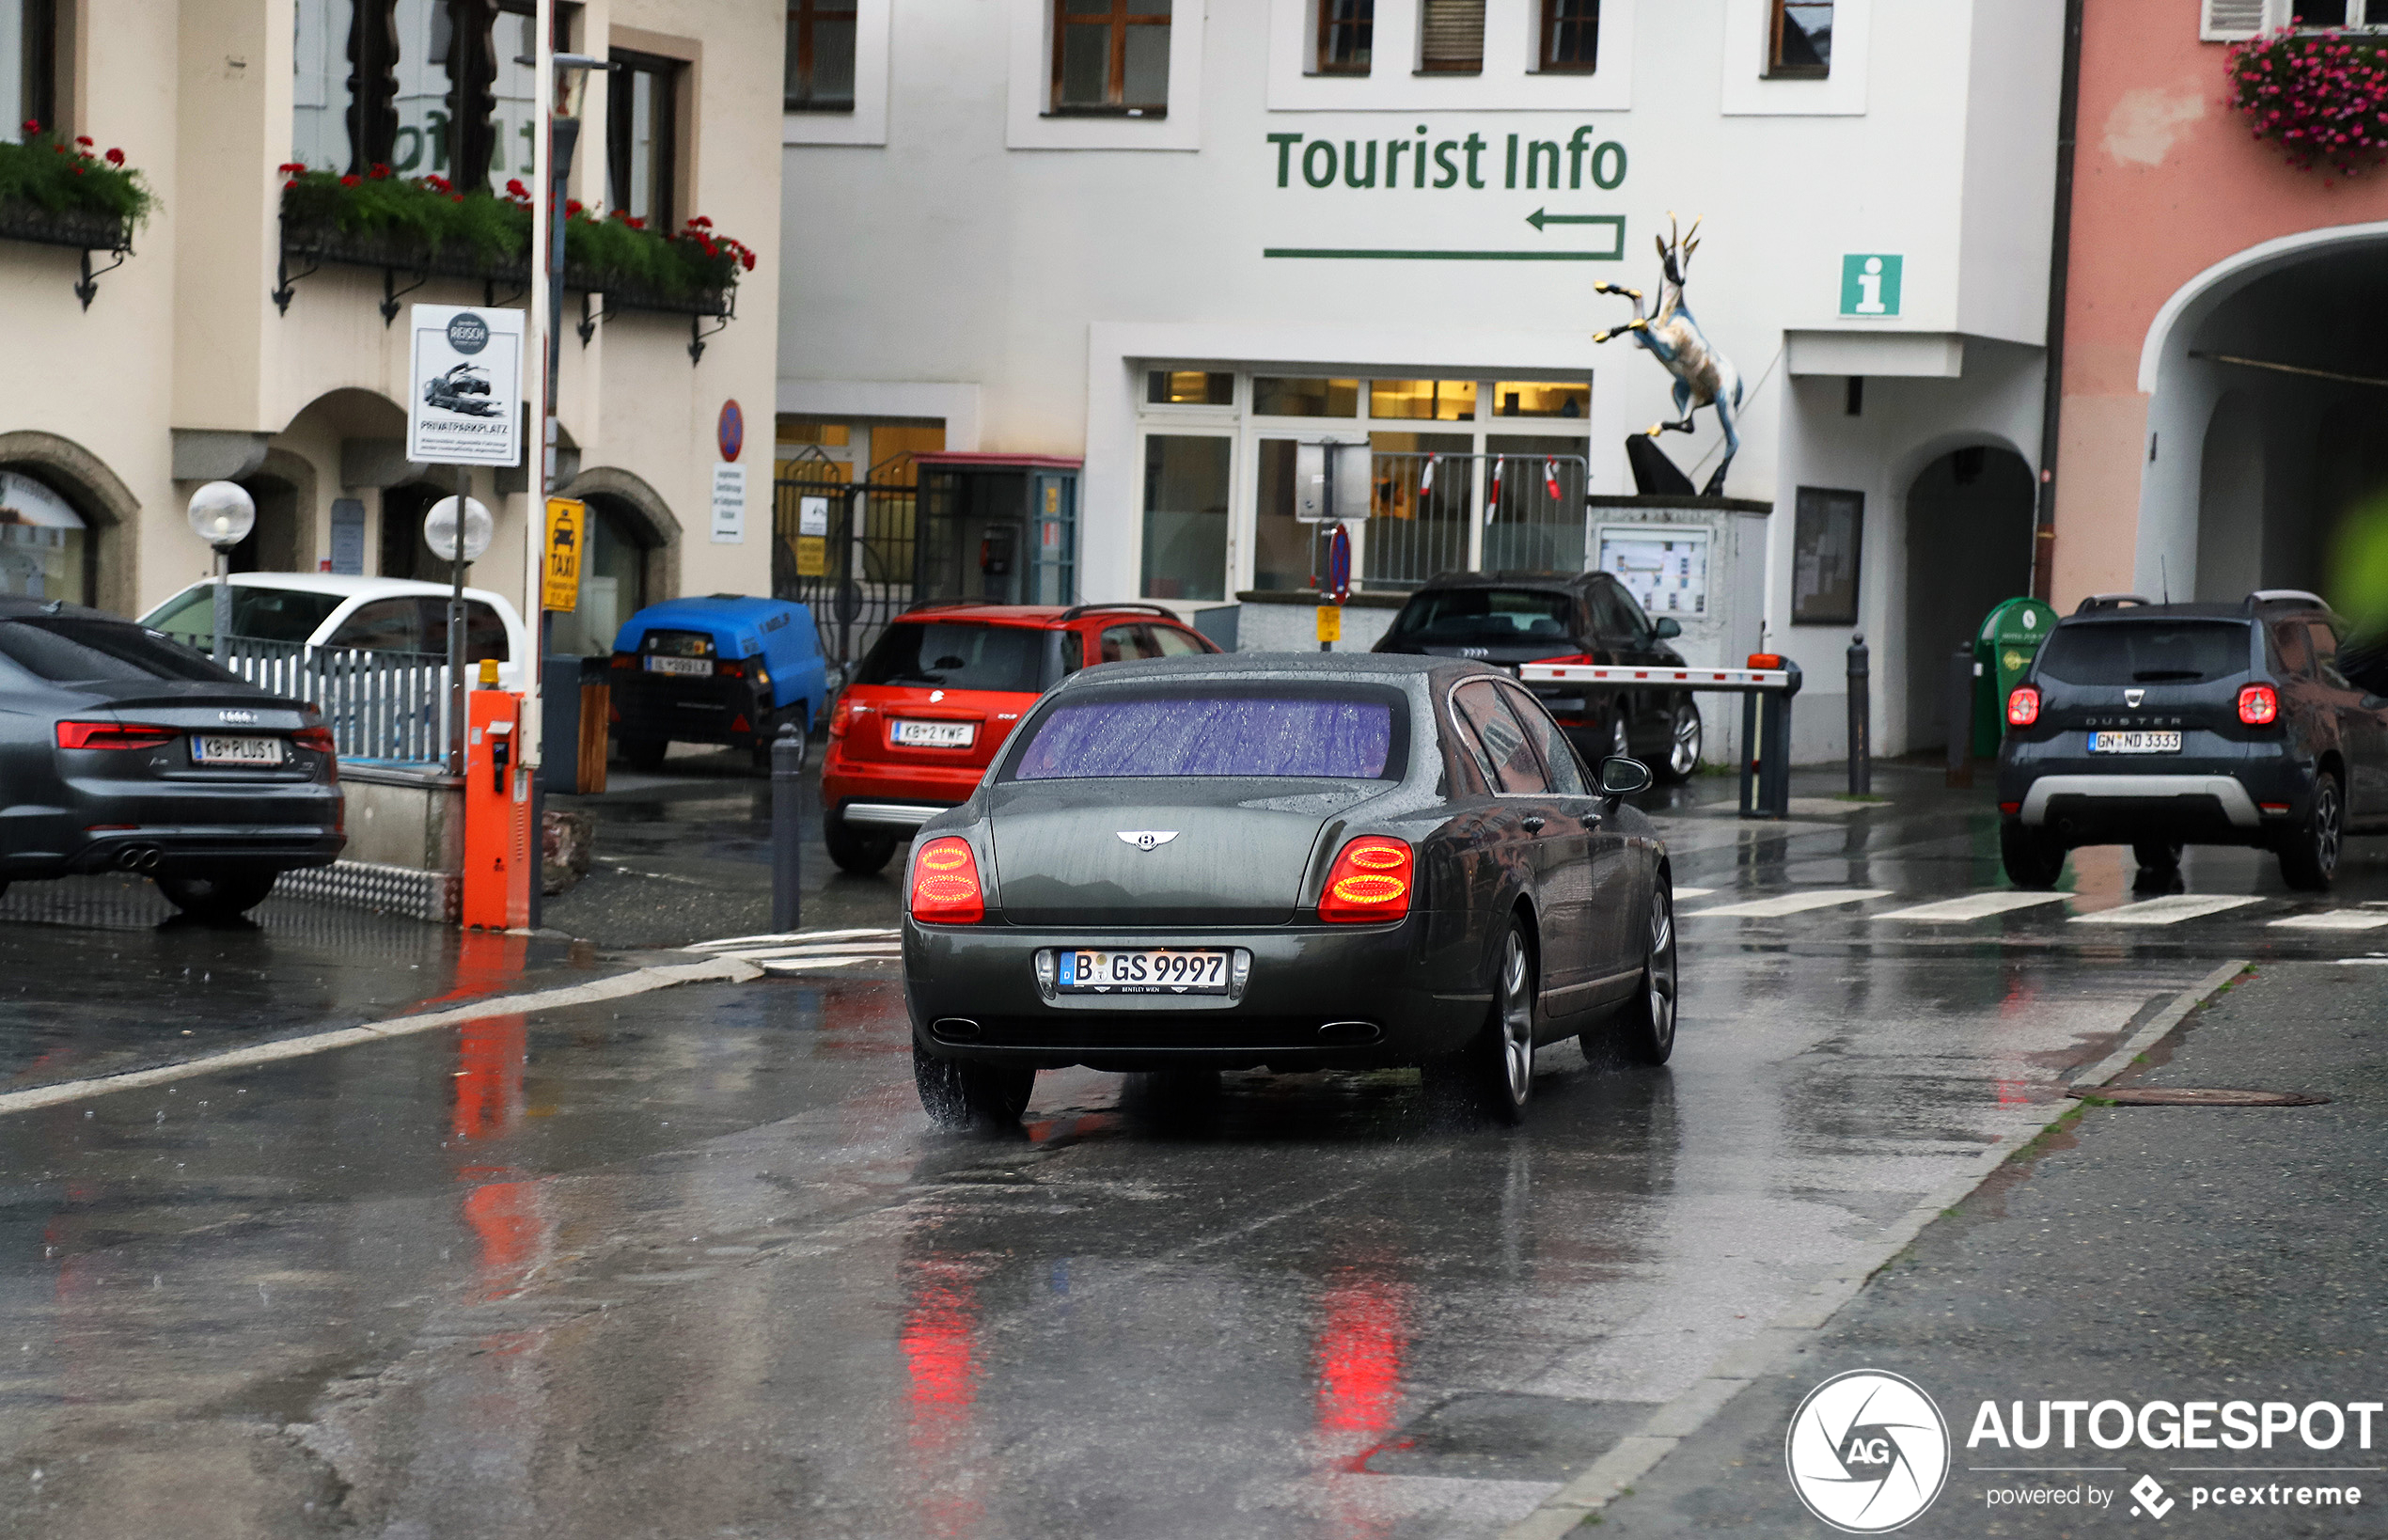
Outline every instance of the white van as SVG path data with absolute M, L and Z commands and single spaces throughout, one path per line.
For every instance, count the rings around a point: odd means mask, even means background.
M 234 636 L 309 647 L 404 652 L 445 657 L 449 585 L 403 579 L 312 574 L 259 572 L 231 574 L 231 627 Z M 494 591 L 465 588 L 465 662 L 468 668 L 485 657 L 498 660 L 500 687 L 515 691 L 525 687 L 523 665 L 532 647 L 523 621 L 508 600 Z M 183 589 L 142 618 L 141 623 L 206 652 L 212 648 L 214 588 L 212 578 Z

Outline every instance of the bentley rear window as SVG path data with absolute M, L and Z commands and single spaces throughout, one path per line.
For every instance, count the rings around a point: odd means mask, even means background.
M 1394 706 L 1387 700 L 1324 697 L 1279 698 L 1241 695 L 1111 699 L 1062 706 L 1047 714 L 1015 763 L 1013 778 L 1027 780 L 1111 778 L 1191 777 L 1386 778 L 1400 772 L 1391 765 L 1395 733 Z
M 2060 627 L 2046 644 L 2038 661 L 2039 674 L 2073 684 L 2104 685 L 2192 683 L 2246 672 L 2250 667 L 2250 635 L 2243 621 L 2120 621 Z

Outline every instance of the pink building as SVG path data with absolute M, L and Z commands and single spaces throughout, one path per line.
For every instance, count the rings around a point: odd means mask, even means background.
M 2253 587 L 2332 588 L 2327 560 L 2334 527 L 2353 503 L 2388 484 L 2388 165 L 2363 167 L 2358 176 L 2296 168 L 2229 103 L 2228 43 L 2275 27 L 2336 28 L 2388 47 L 2388 0 L 2086 0 L 2083 9 L 2053 531 L 2043 530 L 2045 583 L 2061 610 L 2091 591 L 2126 590 L 2206 599 L 2238 598 Z

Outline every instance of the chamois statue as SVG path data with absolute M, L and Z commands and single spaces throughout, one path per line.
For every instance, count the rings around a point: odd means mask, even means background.
M 1595 333 L 1592 341 L 1599 343 L 1627 333 L 1674 377 L 1673 399 L 1680 419 L 1657 423 L 1646 433 L 1654 438 L 1668 431 L 1692 432 L 1698 408 L 1714 406 L 1725 441 L 1725 454 L 1703 490 L 1705 495 L 1723 495 L 1726 476 L 1739 447 L 1736 419 L 1742 397 L 1741 378 L 1732 362 L 1711 345 L 1684 299 L 1685 272 L 1699 244 L 1697 218 L 1688 238 L 1680 233 L 1675 214 L 1670 212 L 1670 237 L 1655 241 L 1662 270 L 1657 305 L 1645 316 L 1642 292 L 1603 281 L 1595 287 L 1597 293 L 1626 295 L 1635 303 L 1635 319 L 1620 327 Z

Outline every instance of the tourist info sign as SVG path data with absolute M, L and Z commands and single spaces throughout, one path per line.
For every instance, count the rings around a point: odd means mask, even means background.
M 519 431 L 525 312 L 501 308 L 416 305 L 411 306 L 411 387 L 409 402 L 407 458 L 415 463 L 515 466 L 520 461 Z

